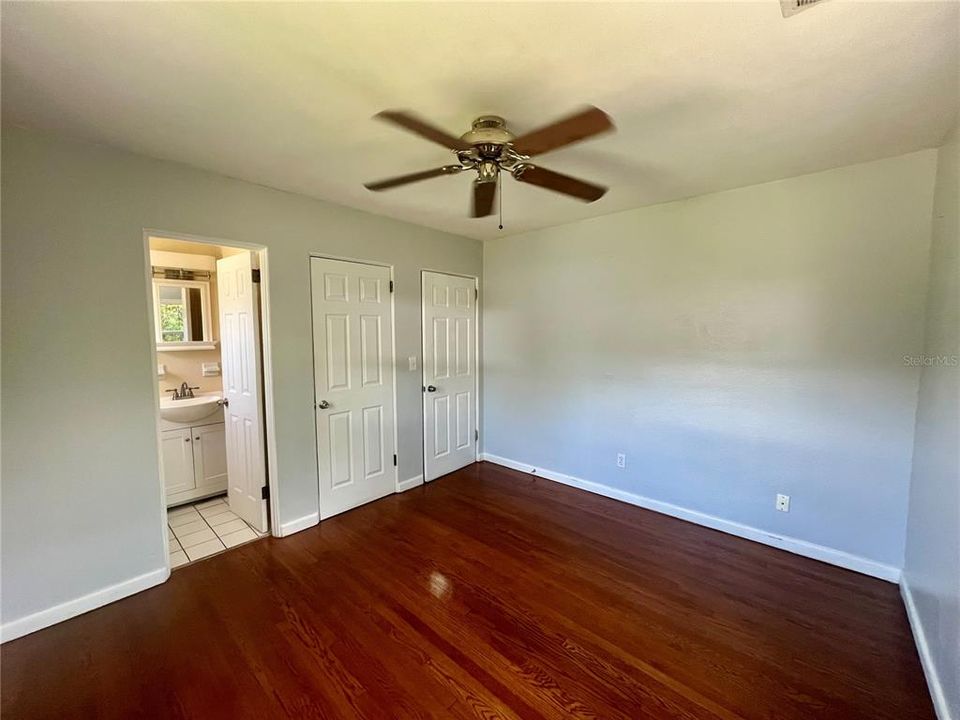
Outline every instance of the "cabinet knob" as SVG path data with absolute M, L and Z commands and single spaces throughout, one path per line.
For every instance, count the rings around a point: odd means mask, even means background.
M 194 438 L 195 440 L 199 441 L 201 438 L 198 436 Z
M 185 440 L 184 441 L 188 443 L 190 442 L 190 438 L 185 438 Z

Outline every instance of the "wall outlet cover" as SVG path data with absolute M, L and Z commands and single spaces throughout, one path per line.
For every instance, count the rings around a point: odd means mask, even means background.
M 775 506 L 778 511 L 785 512 L 789 512 L 790 502 L 790 496 L 783 494 L 777 494 L 776 499 L 776 504 Z
M 626 460 L 626 456 L 622 453 L 618 453 L 616 461 L 617 467 L 621 468 L 625 468 Z

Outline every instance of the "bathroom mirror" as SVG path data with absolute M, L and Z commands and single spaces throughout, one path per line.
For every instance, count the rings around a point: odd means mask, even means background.
M 215 347 L 210 318 L 210 293 L 209 282 L 188 280 L 153 279 L 155 319 L 155 330 L 158 351 L 210 349 Z

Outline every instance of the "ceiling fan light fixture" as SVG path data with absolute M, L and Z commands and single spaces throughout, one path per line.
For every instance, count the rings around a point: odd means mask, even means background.
M 482 183 L 485 182 L 495 182 L 497 181 L 500 169 L 499 165 L 495 162 L 491 160 L 487 160 L 476 165 L 478 176 L 477 181 Z

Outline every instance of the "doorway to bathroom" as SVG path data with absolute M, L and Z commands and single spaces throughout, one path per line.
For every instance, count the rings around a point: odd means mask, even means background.
M 163 520 L 171 568 L 177 568 L 270 534 L 268 466 L 268 385 L 264 368 L 269 361 L 265 285 L 266 248 L 171 234 L 145 233 L 149 259 L 149 294 L 152 310 L 151 338 L 155 347 L 157 378 L 158 440 L 162 489 L 165 512 Z

